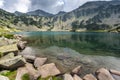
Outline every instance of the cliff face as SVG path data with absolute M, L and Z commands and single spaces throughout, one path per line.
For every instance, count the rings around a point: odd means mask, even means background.
M 109 29 L 113 27 L 117 27 L 120 26 L 120 1 L 95 1 L 93 2 L 88 2 L 76 9 L 72 11 L 67 13 L 63 12 L 57 13 L 59 14 L 54 15 L 47 13 L 45 14 L 47 15 L 42 15 L 43 13 L 39 10 L 31 12 L 29 12 L 25 14 L 17 15 L 9 13 L 3 10 L 0 10 L 3 13 L 0 13 L 0 22 L 1 20 L 4 25 L 6 23 L 3 23 L 7 20 L 9 24 L 6 24 L 11 27 L 12 26 L 17 27 L 19 29 L 27 31 L 34 30 L 44 30 L 59 31 L 66 30 L 64 31 L 75 30 L 105 30 Z

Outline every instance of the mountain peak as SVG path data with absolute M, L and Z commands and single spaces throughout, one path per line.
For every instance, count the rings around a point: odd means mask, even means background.
M 31 11 L 26 13 L 27 15 L 38 16 L 51 17 L 54 15 L 52 14 L 51 14 L 42 10 L 38 9 L 39 10 Z

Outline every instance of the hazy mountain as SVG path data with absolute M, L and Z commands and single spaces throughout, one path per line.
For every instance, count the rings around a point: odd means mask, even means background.
M 54 31 L 69 30 L 74 30 L 72 31 L 79 30 L 106 30 L 111 28 L 120 26 L 120 1 L 91 1 L 93 2 L 88 2 L 76 9 L 70 12 L 64 13 L 66 12 L 60 12 L 57 14 L 56 15 L 50 14 L 41 10 L 38 10 L 26 13 L 27 15 L 21 15 L 22 14 L 18 12 L 17 13 L 18 14 L 22 16 L 16 16 L 16 13 L 15 14 L 10 13 L 5 11 L 1 9 L 0 12 L 0 20 L 2 23 L 2 25 L 8 23 L 7 25 L 10 26 L 15 26 L 19 29 L 28 31 L 31 30 L 50 30 Z
M 26 14 L 18 11 L 16 11 L 13 13 L 17 16 L 22 16 L 20 15 Z
M 63 15 L 67 12 L 61 11 L 55 15 L 57 16 L 60 15 L 58 16 Z
M 41 16 L 48 17 L 52 17 L 54 15 L 49 13 L 48 13 L 42 10 L 37 10 L 33 11 L 26 13 L 27 15 L 36 16 Z

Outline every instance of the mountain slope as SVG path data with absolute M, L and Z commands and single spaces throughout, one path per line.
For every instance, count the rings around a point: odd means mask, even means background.
M 19 29 L 27 31 L 35 30 L 44 31 L 63 31 L 76 31 L 93 30 L 106 30 L 110 29 L 114 27 L 119 27 L 120 25 L 120 1 L 91 1 L 93 2 L 88 2 L 76 9 L 72 11 L 67 13 L 61 12 L 55 15 L 50 14 L 40 10 L 32 11 L 34 12 L 29 12 L 23 15 L 21 15 L 21 12 L 19 16 L 16 16 L 16 14 L 14 14 L 7 12 L 3 10 L 0 10 L 0 21 L 2 22 L 2 26 L 3 24 L 7 26 L 13 27 L 13 26 Z M 0 24 L 1 26 L 1 22 Z M 29 15 L 26 15 L 27 14 Z

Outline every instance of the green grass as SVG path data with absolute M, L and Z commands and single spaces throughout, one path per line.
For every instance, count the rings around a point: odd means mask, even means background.
M 22 80 L 30 80 L 29 74 L 25 73 L 27 74 L 25 74 L 22 76 Z
M 5 73 L 0 74 L 7 77 L 11 80 L 15 80 L 17 72 L 18 71 L 10 71 L 6 73 Z

